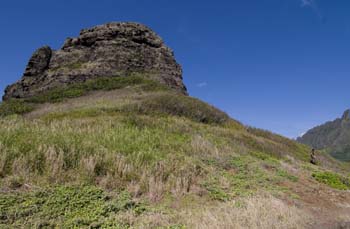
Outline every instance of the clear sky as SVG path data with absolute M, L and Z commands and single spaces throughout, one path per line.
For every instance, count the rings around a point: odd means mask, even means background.
M 343 111 L 350 107 L 350 0 L 224 0 L 94 0 L 21 0 L 5 0 L 0 2 L 0 90 L 21 77 L 28 60 L 35 49 L 47 44 L 56 49 L 60 48 L 66 37 L 78 36 L 80 29 L 113 21 L 134 21 L 146 24 L 157 32 L 174 51 L 178 62 L 183 66 L 185 82 L 192 96 L 197 97 L 217 106 L 245 124 L 269 130 L 290 137 L 295 137 L 314 126 L 342 115 Z

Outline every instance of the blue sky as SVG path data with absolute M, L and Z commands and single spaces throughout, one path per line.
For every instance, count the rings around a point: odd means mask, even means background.
M 47 44 L 56 49 L 60 48 L 65 38 L 78 35 L 80 29 L 113 21 L 134 21 L 146 24 L 157 32 L 174 51 L 178 62 L 183 66 L 185 82 L 191 95 L 202 99 L 224 110 L 234 118 L 248 125 L 266 129 L 290 137 L 295 137 L 312 127 L 340 116 L 345 109 L 350 108 L 350 95 L 349 91 L 350 79 L 350 0 L 223 0 L 218 1 L 196 0 L 123 0 L 101 0 L 97 1 L 77 0 L 32 0 L 5 0 L 0 2 L 0 26 L 1 30 L 0 43 L 0 90 L 3 91 L 4 87 L 20 78 L 29 58 L 35 49 Z

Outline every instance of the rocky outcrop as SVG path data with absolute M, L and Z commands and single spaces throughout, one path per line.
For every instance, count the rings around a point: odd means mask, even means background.
M 68 38 L 61 49 L 56 51 L 47 46 L 38 49 L 31 57 L 21 80 L 12 85 L 8 86 L 5 91 L 4 100 L 12 98 L 26 98 L 56 87 L 64 85 L 71 84 L 99 77 L 126 77 L 131 74 L 136 73 L 140 73 L 152 78 L 182 93 L 187 94 L 186 88 L 182 80 L 182 70 L 180 65 L 176 61 L 172 50 L 165 45 L 159 36 L 146 26 L 136 23 L 110 23 L 82 30 L 77 38 Z
M 36 76 L 44 73 L 45 71 L 49 66 L 50 60 L 52 55 L 52 51 L 50 47 L 46 46 L 37 50 L 32 56 L 26 68 L 24 75 L 25 76 L 27 77 Z
M 343 115 L 342 118 L 343 121 L 349 121 L 350 119 L 350 109 L 348 110 L 346 110 Z

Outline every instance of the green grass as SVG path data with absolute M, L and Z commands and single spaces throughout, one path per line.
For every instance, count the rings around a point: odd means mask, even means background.
M 231 120 L 227 114 L 212 106 L 206 103 L 194 98 L 186 96 L 180 95 L 176 95 L 169 93 L 159 95 L 147 97 L 141 101 L 141 103 L 134 105 L 127 105 L 124 109 L 128 111 L 134 112 L 135 111 L 142 114 L 155 115 L 174 115 L 188 118 L 192 120 L 204 123 L 211 123 L 222 124 L 227 122 Z
M 64 66 L 70 70 L 80 69 L 83 65 L 83 63 L 77 62 L 73 63 L 72 63 L 66 66 Z
M 283 152 L 286 153 L 292 153 L 294 157 L 296 157 L 301 160 L 306 161 L 310 160 L 309 159 L 309 155 L 310 149 L 305 145 L 297 143 L 297 142 L 266 130 L 258 129 L 259 128 L 248 127 L 247 129 L 249 133 L 253 134 L 254 136 L 261 137 L 265 139 L 270 141 L 267 145 L 267 147 L 272 145 L 273 144 L 277 147 L 283 146 L 282 147 L 288 146 L 288 152 Z M 271 150 L 264 150 L 262 147 L 260 151 L 265 151 L 266 154 L 267 153 L 271 154 Z M 272 156 L 279 158 L 280 158 L 281 154 L 275 154 Z M 257 143 L 254 140 L 252 144 Z
M 18 167 L 38 176 L 55 176 L 51 167 L 57 167 L 57 172 L 61 170 L 63 178 L 64 171 L 76 171 L 75 178 L 86 176 L 92 178 L 100 175 L 113 174 L 119 177 L 115 179 L 127 180 L 137 174 L 141 175 L 143 166 L 153 166 L 157 161 L 164 160 L 170 156 L 185 150 L 190 141 L 190 137 L 185 133 L 177 131 L 167 131 L 169 124 L 167 119 L 163 121 L 163 126 L 157 126 L 145 128 L 140 128 L 135 123 L 135 119 L 127 117 L 110 118 L 106 117 L 93 118 L 84 121 L 74 120 L 66 120 L 51 121 L 46 124 L 39 121 L 27 122 L 18 118 L 7 122 L 0 131 L 0 139 L 2 151 L 0 155 L 0 159 L 4 164 L 0 171 L 3 176 L 10 175 Z M 123 160 L 118 162 L 120 167 L 116 167 L 115 160 Z M 131 169 L 122 170 L 125 166 L 136 169 Z M 89 158 L 93 161 L 84 160 Z
M 222 201 L 227 201 L 236 197 L 242 197 L 251 195 L 261 191 L 280 191 L 284 188 L 278 186 L 278 183 L 281 177 L 289 179 L 296 179 L 285 172 L 281 172 L 280 166 L 278 161 L 267 156 L 264 156 L 264 160 L 259 159 L 264 154 L 258 153 L 260 154 L 255 153 L 256 154 L 234 156 L 229 160 L 230 164 L 226 164 L 224 168 L 220 167 L 216 168 L 220 172 L 214 172 L 204 184 L 204 185 L 212 199 Z M 255 156 L 259 154 L 259 157 Z
M 138 215 L 142 213 L 147 209 L 141 204 L 133 201 L 129 193 L 123 192 L 116 196 L 108 196 L 106 192 L 98 188 L 89 186 L 75 186 L 71 187 L 65 186 L 57 186 L 59 187 L 49 188 L 27 193 L 0 194 L 0 228 L 13 228 L 17 227 L 36 228 L 89 228 L 93 227 L 104 228 L 119 228 L 128 226 L 114 219 L 116 215 L 122 212 L 131 211 Z
M 76 70 L 82 68 L 85 63 L 81 62 L 73 62 L 62 66 L 58 66 L 54 68 L 51 68 L 47 71 L 51 72 L 55 72 L 60 70 L 67 71 Z
M 323 183 L 333 188 L 341 190 L 349 190 L 350 188 L 350 179 L 342 176 L 338 174 L 330 172 L 316 172 L 312 174 L 312 175 L 318 182 Z
M 34 110 L 37 104 L 44 103 L 55 103 L 64 101 L 70 98 L 74 98 L 86 95 L 90 92 L 99 90 L 108 91 L 128 87 L 132 87 L 139 86 L 139 90 L 146 91 L 150 91 L 169 90 L 167 87 L 155 81 L 148 79 L 144 76 L 138 74 L 134 74 L 126 77 L 102 77 L 95 79 L 88 80 L 84 82 L 51 89 L 51 90 L 42 93 L 28 98 L 22 99 L 13 99 L 6 101 L 0 103 L 0 117 L 16 114 L 24 114 Z
M 124 77 L 100 77 L 95 79 L 87 80 L 87 81 L 53 89 L 38 95 L 25 99 L 26 102 L 33 103 L 43 103 L 47 102 L 52 103 L 60 102 L 66 99 L 78 97 L 85 95 L 92 91 L 102 90 L 106 91 L 141 85 L 141 89 L 148 91 L 149 90 L 165 90 L 166 87 L 155 81 L 146 78 L 146 77 L 137 74 Z
M 140 185 L 140 193 L 152 192 L 152 184 L 148 179 L 159 179 L 160 185 L 164 185 L 166 191 L 174 187 L 180 179 L 184 190 L 198 182 L 203 184 L 208 183 L 205 188 L 217 199 L 226 199 L 226 194 L 232 196 L 266 187 L 270 184 L 275 184 L 276 177 L 275 172 L 280 165 L 278 160 L 269 154 L 259 151 L 260 146 L 251 145 L 241 141 L 241 135 L 247 134 L 243 128 L 237 129 L 229 125 L 207 125 L 184 117 L 143 115 L 118 112 L 102 114 L 91 110 L 87 112 L 75 112 L 58 115 L 54 113 L 30 121 L 17 116 L 0 120 L 0 175 L 4 185 L 21 187 L 20 182 L 12 182 L 14 176 L 24 183 L 33 183 L 39 185 L 48 185 L 58 183 L 87 183 L 93 185 L 97 184 L 104 188 L 125 189 L 132 181 Z M 218 186 L 214 181 L 223 178 L 227 180 L 229 188 Z M 213 178 L 201 175 L 206 171 L 214 171 Z M 226 192 L 221 198 L 221 190 Z M 281 150 L 272 148 L 271 152 Z M 272 172 L 266 171 L 266 168 L 271 168 Z M 232 158 L 233 151 L 236 156 Z
M 74 110 L 67 112 L 58 112 L 46 115 L 46 119 L 61 119 L 65 117 L 73 118 L 95 117 L 101 115 L 108 115 L 125 114 L 129 116 L 135 117 L 138 115 L 145 115 L 157 117 L 177 116 L 187 118 L 193 121 L 208 124 L 225 124 L 237 128 L 243 129 L 243 126 L 239 123 L 229 118 L 227 114 L 197 99 L 182 95 L 169 92 L 162 92 L 160 93 L 151 93 L 145 96 L 139 101 L 121 106 L 113 106 L 97 108 L 91 108 Z

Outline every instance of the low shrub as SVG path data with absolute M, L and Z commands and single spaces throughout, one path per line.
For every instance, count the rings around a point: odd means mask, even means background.
M 224 190 L 224 189 L 220 184 L 219 177 L 212 177 L 212 178 L 207 181 L 207 182 L 203 184 L 203 187 L 207 190 L 209 195 L 211 199 L 221 201 L 227 201 L 231 199 L 231 195 L 228 192 L 228 190 Z
M 0 194 L 0 225 L 11 225 L 11 228 L 96 228 L 120 228 L 124 222 L 111 221 L 118 213 L 130 211 L 136 214 L 140 214 L 146 210 L 143 204 L 135 202 L 127 192 L 123 192 L 116 196 L 108 196 L 107 193 L 100 189 L 92 186 L 78 186 L 74 187 L 62 186 L 30 192 L 22 192 L 10 194 Z
M 338 174 L 330 172 L 316 172 L 311 175 L 318 181 L 318 182 L 323 183 L 333 188 L 341 190 L 346 190 L 350 189 L 350 179 L 342 176 Z
M 287 171 L 283 170 L 278 170 L 277 173 L 277 175 L 283 178 L 285 178 L 293 182 L 297 182 L 299 179 L 299 178 L 295 176 L 288 173 Z
M 34 108 L 35 107 L 31 104 L 27 103 L 22 100 L 18 100 L 12 99 L 14 100 L 3 101 L 5 102 L 0 103 L 0 117 L 2 117 L 15 114 L 23 114 L 32 111 Z

